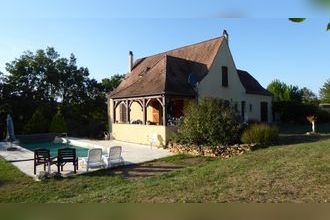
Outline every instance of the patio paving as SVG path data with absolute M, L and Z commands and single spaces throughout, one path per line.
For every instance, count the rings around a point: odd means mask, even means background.
M 166 157 L 174 155 L 167 150 L 149 146 L 137 144 L 122 142 L 114 140 L 108 141 L 101 141 L 82 139 L 70 138 L 69 140 L 72 144 L 76 145 L 76 143 L 83 145 L 89 148 L 102 148 L 104 152 L 107 152 L 108 148 L 115 146 L 122 146 L 123 150 L 122 152 L 122 156 L 125 162 L 125 165 L 137 164 L 146 162 Z M 7 151 L 6 148 L 5 143 L 0 143 L 0 154 L 3 158 L 11 163 L 24 173 L 29 176 L 34 178 L 36 177 L 33 173 L 33 159 L 34 155 L 33 152 L 19 146 L 15 145 L 18 149 L 17 151 Z M 63 173 L 61 172 L 63 176 L 69 176 L 73 175 L 73 166 L 69 164 L 64 167 Z M 79 158 L 79 169 L 76 174 L 81 174 L 86 173 L 86 167 L 82 165 L 81 158 Z M 57 172 L 57 166 L 53 165 L 51 168 L 51 172 Z M 37 166 L 37 174 L 41 171 L 43 171 L 43 166 Z M 97 170 L 98 169 L 90 169 L 90 172 Z

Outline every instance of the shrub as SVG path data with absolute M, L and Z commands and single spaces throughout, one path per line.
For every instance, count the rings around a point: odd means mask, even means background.
M 237 142 L 239 140 L 240 126 L 239 122 L 234 110 L 226 105 L 222 100 L 208 97 L 209 98 L 202 98 L 199 104 L 190 104 L 184 111 L 185 116 L 183 120 L 180 124 L 178 128 L 178 132 L 177 137 L 173 139 L 179 143 L 189 144 L 204 145 L 214 146 L 221 145 L 225 145 Z
M 54 116 L 53 116 L 49 131 L 52 132 L 56 133 L 60 133 L 67 132 L 67 128 L 65 120 L 59 108 L 58 110 Z
M 320 109 L 319 106 L 312 104 L 308 104 L 293 102 L 276 102 L 274 103 L 273 104 L 273 111 L 279 114 L 281 119 L 281 122 L 288 123 L 294 122 L 295 123 L 305 123 L 306 119 L 306 116 L 311 115 L 315 115 L 320 123 L 325 123 L 330 121 L 330 113 Z
M 265 124 L 253 124 L 244 131 L 241 138 L 241 141 L 246 144 L 260 144 L 264 146 L 265 146 L 277 143 L 279 139 L 279 131 L 277 127 L 273 127 Z

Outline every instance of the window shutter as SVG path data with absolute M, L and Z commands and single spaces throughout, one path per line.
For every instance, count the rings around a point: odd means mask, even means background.
M 228 67 L 224 66 L 222 68 L 222 86 L 224 87 L 228 87 Z

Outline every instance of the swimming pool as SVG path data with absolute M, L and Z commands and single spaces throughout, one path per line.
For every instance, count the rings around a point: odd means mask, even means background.
M 41 143 L 25 144 L 21 144 L 19 145 L 29 150 L 33 151 L 37 149 L 46 149 L 50 150 L 51 157 L 56 157 L 58 153 L 58 149 L 66 148 L 67 147 L 74 148 L 76 149 L 76 153 L 78 157 L 87 157 L 89 149 L 72 145 L 63 143 L 58 143 L 49 142 L 45 143 Z

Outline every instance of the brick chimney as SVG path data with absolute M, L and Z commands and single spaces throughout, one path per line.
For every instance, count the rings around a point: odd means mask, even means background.
M 131 51 L 129 51 L 129 57 L 128 55 L 129 62 L 128 71 L 130 74 L 133 68 L 134 58 L 133 52 Z
M 228 30 L 224 30 L 223 32 L 223 36 L 227 39 L 228 42 L 229 40 L 229 35 L 227 31 Z

